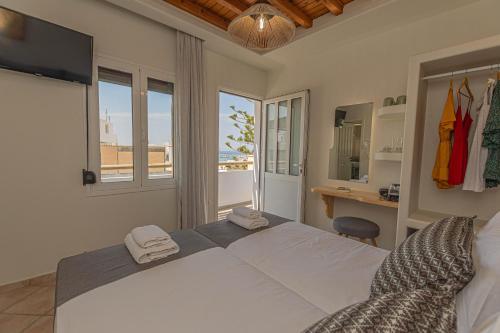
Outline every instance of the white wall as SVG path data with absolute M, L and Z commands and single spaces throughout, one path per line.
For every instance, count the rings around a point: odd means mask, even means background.
M 176 200 L 175 189 L 96 197 L 88 196 L 86 189 L 81 185 L 81 169 L 85 167 L 85 141 L 84 128 L 85 118 L 84 89 L 81 85 L 2 70 L 0 74 L 0 139 L 1 165 L 0 182 L 1 186 L 0 203 L 0 285 L 54 271 L 59 260 L 63 257 L 122 242 L 125 235 L 132 227 L 147 224 L 157 224 L 168 230 L 176 228 Z M 175 31 L 169 28 L 97 0 L 3 0 L 2 5 L 94 36 L 95 52 L 108 55 L 175 73 L 175 56 L 176 50 Z M 216 116 L 216 90 L 222 85 L 250 93 L 264 95 L 266 73 L 208 50 L 207 58 L 209 114 Z M 211 122 L 208 127 L 213 131 L 215 126 Z
M 218 206 L 221 207 L 233 205 L 252 201 L 253 181 L 253 170 L 234 170 L 232 171 L 219 171 L 218 176 Z
M 348 21 L 328 31 L 316 33 L 268 56 L 280 60 L 284 65 L 271 73 L 268 82 L 268 97 L 275 96 L 304 89 L 311 89 L 309 145 L 307 181 L 306 223 L 331 230 L 331 223 L 324 213 L 324 204 L 317 194 L 310 193 L 310 187 L 319 185 L 348 186 L 375 191 L 381 186 L 399 181 L 400 164 L 372 160 L 370 164 L 370 183 L 366 185 L 328 180 L 328 155 L 332 129 L 331 112 L 338 106 L 368 102 L 374 102 L 374 108 L 378 109 L 386 96 L 397 96 L 405 93 L 409 59 L 413 55 L 493 35 L 500 33 L 497 14 L 500 10 L 500 0 L 440 1 L 436 8 L 435 1 L 401 0 Z M 369 218 L 383 227 L 380 242 L 383 247 L 391 247 L 395 239 L 396 211 L 344 200 L 335 200 L 334 215 L 350 215 Z M 383 128 L 380 122 L 374 119 L 374 140 L 371 147 L 381 147 L 384 143 Z M 420 18 L 415 16 L 426 9 L 435 8 L 443 12 L 422 12 Z

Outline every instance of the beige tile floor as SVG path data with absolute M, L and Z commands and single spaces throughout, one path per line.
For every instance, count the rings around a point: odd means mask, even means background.
M 53 333 L 54 309 L 55 277 L 54 273 L 42 277 L 6 286 L 0 287 L 0 333 Z

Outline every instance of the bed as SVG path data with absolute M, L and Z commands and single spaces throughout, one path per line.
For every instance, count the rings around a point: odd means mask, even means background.
M 108 332 L 279 332 L 300 332 L 327 315 L 351 304 L 368 298 L 372 278 L 388 252 L 305 225 L 267 214 L 270 223 L 269 227 L 256 231 L 249 231 L 226 221 L 221 221 L 190 230 L 173 232 L 172 236 L 182 249 L 178 254 L 146 265 L 139 265 L 134 262 L 123 244 L 63 259 L 59 264 L 57 278 L 55 331 L 59 333 Z

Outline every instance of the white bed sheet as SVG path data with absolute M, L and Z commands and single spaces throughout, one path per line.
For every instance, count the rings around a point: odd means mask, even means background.
M 129 333 L 153 333 L 164 332 L 181 333 L 270 332 L 300 332 L 326 315 L 323 311 L 271 278 L 221 248 L 212 248 L 127 277 L 112 283 L 100 287 L 70 300 L 57 308 L 56 321 L 56 333 L 108 333 L 112 332 Z
M 327 313 L 333 313 L 351 304 L 365 300 L 369 297 L 371 283 L 376 271 L 389 251 L 371 246 L 312 227 L 300 223 L 290 222 L 250 235 L 231 244 L 226 250 L 278 281 Z

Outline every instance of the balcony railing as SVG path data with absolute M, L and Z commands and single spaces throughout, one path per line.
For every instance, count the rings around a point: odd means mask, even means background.
M 218 175 L 219 196 L 218 200 L 221 207 L 229 207 L 247 204 L 252 201 L 253 179 L 253 161 L 227 161 L 219 163 L 219 177 Z M 133 172 L 133 164 L 128 163 L 122 164 L 109 164 L 101 166 L 102 182 L 120 181 L 131 181 Z M 171 162 L 166 163 L 152 163 L 148 164 L 150 177 L 159 176 L 172 176 L 173 167 Z
M 253 161 L 227 161 L 223 162 L 219 162 L 219 171 L 224 170 L 230 171 L 231 170 L 253 170 Z
M 133 169 L 133 165 L 131 164 L 117 164 L 113 165 L 102 165 L 100 170 L 105 171 L 122 170 Z M 170 168 L 172 167 L 172 163 L 152 163 L 147 165 L 150 168 L 161 168 L 165 169 Z
M 218 167 L 219 171 L 225 171 L 248 170 L 253 170 L 253 161 L 228 161 L 224 162 L 219 162 Z M 120 171 L 124 171 L 131 172 L 133 169 L 133 164 L 129 163 L 124 164 L 115 164 L 101 165 L 101 172 L 108 173 L 120 173 Z M 151 169 L 159 169 L 164 172 L 171 171 L 173 166 L 171 162 L 165 163 L 151 163 L 147 165 Z

